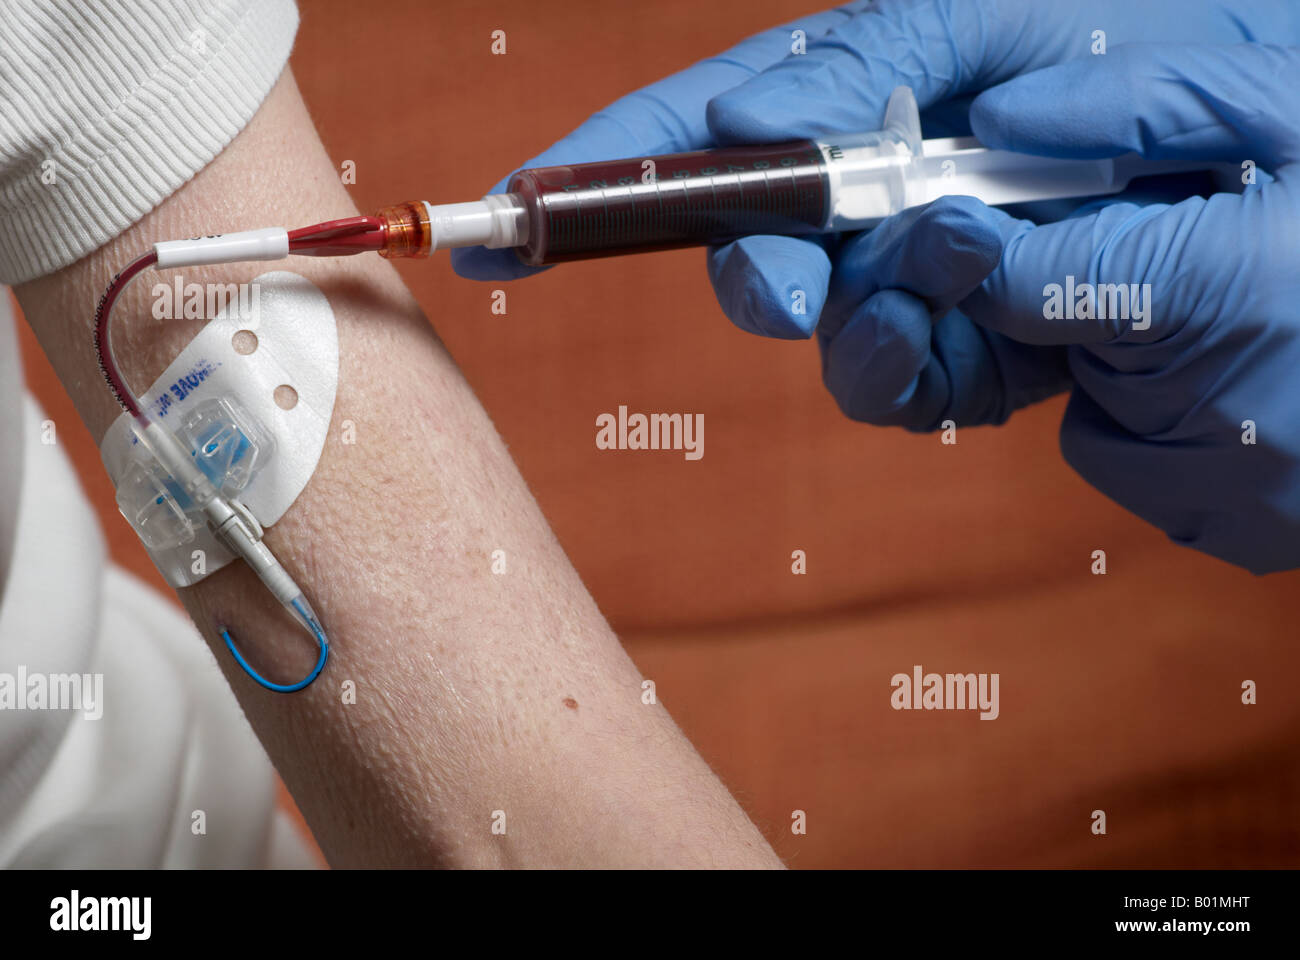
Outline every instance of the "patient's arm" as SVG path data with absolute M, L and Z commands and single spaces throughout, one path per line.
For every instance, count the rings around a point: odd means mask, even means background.
M 487 417 L 394 270 L 375 254 L 339 259 L 296 258 L 282 265 L 246 264 L 186 271 L 185 281 L 245 281 L 267 269 L 293 269 L 326 290 L 339 322 L 340 380 L 331 433 L 314 478 L 284 518 L 267 532 L 267 542 L 308 595 L 330 634 L 333 652 L 326 672 L 306 691 L 288 696 L 263 691 L 236 667 L 212 629 L 220 617 L 264 673 L 282 680 L 301 675 L 312 660 L 311 642 L 242 563 L 231 564 L 181 595 L 329 859 L 334 865 L 778 865 L 769 846 L 660 706 L 641 703 L 641 679 L 562 552 Z M 253 120 L 217 159 L 130 231 L 72 266 L 17 288 L 25 315 L 95 438 L 119 412 L 96 367 L 89 328 L 95 302 L 113 273 L 154 241 L 268 226 L 297 226 L 355 213 L 287 70 Z M 117 352 L 136 393 L 146 388 L 202 324 L 151 319 L 148 290 L 159 274 L 146 274 L 120 303 L 115 318 Z M 496 548 L 508 551 L 508 574 L 492 576 L 489 557 Z M 339 443 L 342 419 L 356 423 L 355 445 Z M 343 704 L 343 682 L 356 684 L 356 704 Z M 504 811 L 506 833 L 493 835 L 494 811 Z

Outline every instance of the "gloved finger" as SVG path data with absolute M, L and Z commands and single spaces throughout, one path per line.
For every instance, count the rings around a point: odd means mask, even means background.
M 882 0 L 808 43 L 806 54 L 788 58 L 712 100 L 708 107 L 709 126 L 719 143 L 768 142 L 879 127 L 890 92 L 898 85 L 911 86 L 922 109 L 954 95 L 975 92 L 1029 71 L 1086 56 L 1100 43 L 1113 45 L 1155 35 L 1171 43 L 1235 43 L 1252 41 L 1261 36 L 1300 38 L 1300 13 L 1285 0 L 1265 0 L 1236 8 L 1220 3 L 1135 3 L 1130 0 L 1096 0 L 1045 7 L 1040 0 Z
M 1186 324 L 1209 323 L 1229 305 L 1234 312 L 1274 307 L 1260 302 L 1276 285 L 1254 285 L 1254 276 L 1285 275 L 1292 244 L 1277 238 L 1296 238 L 1300 144 L 1293 117 L 1295 96 L 1288 83 L 1300 66 L 1300 50 L 1260 46 L 1232 48 L 1178 47 L 1126 54 L 1119 51 L 1083 64 L 1041 71 L 1074 118 L 1054 139 L 1036 138 L 1035 148 L 1111 154 L 1136 148 L 1158 157 L 1208 156 L 1229 157 L 1248 148 L 1276 177 L 1244 194 L 1190 198 L 1174 205 L 1113 203 L 1094 214 L 1039 227 L 1008 218 L 1001 223 L 1006 248 L 1001 265 L 961 307 L 977 322 L 1027 343 L 1149 343 L 1173 336 Z M 975 114 L 991 138 L 1005 133 L 1019 145 L 1032 129 L 1010 114 L 1021 109 L 1033 112 L 1032 120 L 1046 122 L 1055 109 L 1037 101 L 1037 88 L 1018 80 L 990 99 L 989 115 Z M 1090 95 L 1128 90 L 1127 98 L 1104 108 L 1089 106 L 1067 91 L 1085 83 Z M 1076 124 L 1097 131 L 1080 133 Z
M 925 301 L 903 290 L 881 290 L 857 308 L 835 337 L 823 340 L 823 382 L 844 414 L 853 419 L 880 425 L 911 425 L 913 418 L 924 419 L 926 413 L 947 403 L 948 385 L 930 352 L 932 314 Z
M 822 317 L 832 270 L 827 248 L 836 244 L 833 237 L 798 238 L 754 235 L 709 251 L 709 273 L 720 304 L 731 321 L 748 332 L 780 339 L 802 339 L 810 336 Z M 948 242 L 999 242 L 996 229 L 978 230 L 977 224 L 964 222 L 978 219 L 983 206 L 970 198 L 945 198 L 940 203 L 903 212 L 855 242 L 856 257 L 844 263 L 839 276 L 850 278 L 839 297 L 855 306 L 868 295 L 866 283 L 880 277 L 893 278 L 900 264 L 883 256 L 883 251 L 908 249 L 898 241 L 919 221 Z M 914 278 L 922 294 L 944 271 L 933 271 L 928 263 Z M 834 328 L 837 323 L 833 315 L 825 318 Z M 942 255 L 951 256 L 955 251 L 946 249 Z
M 711 249 L 708 258 L 709 275 L 716 295 L 724 312 L 735 325 L 748 332 L 779 339 L 805 339 L 811 336 L 821 314 L 831 276 L 831 263 L 822 241 L 791 237 L 756 235 Z
M 901 291 L 884 290 L 871 298 L 824 352 L 824 380 L 838 404 L 849 417 L 883 426 L 894 425 L 915 431 L 936 431 L 949 419 L 962 426 L 1003 423 L 1016 410 L 1068 389 L 1072 382 L 1065 348 L 1027 346 L 985 331 L 955 309 L 935 320 L 925 302 Z M 919 368 L 920 372 L 910 377 L 905 372 Z
M 979 285 L 997 265 L 1002 254 L 1001 216 L 973 197 L 948 196 L 921 207 L 911 208 L 887 219 L 870 232 L 860 234 L 844 244 L 836 258 L 828 305 L 818 331 L 822 338 L 834 338 L 847 314 L 875 293 L 886 288 L 903 289 L 923 299 L 934 314 L 945 313 Z
M 950 357 L 932 351 L 932 324 L 981 282 L 999 261 L 1000 236 L 983 212 L 986 208 L 970 197 L 950 197 L 886 221 L 881 227 L 848 243 L 839 258 L 831 298 L 837 308 L 825 317 L 819 330 L 825 384 L 847 416 L 879 424 L 899 424 L 915 429 L 932 429 L 937 415 L 951 409 L 954 392 Z
M 1286 276 L 1297 236 L 1296 218 L 1300 216 L 1300 192 L 1291 180 L 1272 183 L 1247 196 L 1220 194 L 1207 198 L 1194 197 L 1175 205 L 1111 204 L 1097 213 L 1041 226 L 1002 215 L 1003 258 L 987 280 L 958 306 L 976 322 L 1027 344 L 1150 343 L 1173 336 L 1186 325 L 1202 326 L 1228 309 L 1235 312 L 1293 310 L 1295 305 L 1264 303 L 1274 287 L 1254 284 L 1257 276 Z M 1296 238 L 1292 243 L 1276 240 L 1280 237 Z
M 988 147 L 1059 157 L 1104 159 L 1135 151 L 1152 160 L 1195 160 L 1239 163 L 1246 158 L 1267 169 L 1300 159 L 1300 127 L 1289 113 L 1300 68 L 1300 50 L 1259 44 L 1226 45 L 1130 44 L 1112 49 L 1108 54 L 1038 70 L 985 91 L 973 101 L 970 118 L 974 134 Z
M 716 94 L 738 84 L 791 53 L 792 35 L 798 29 L 810 38 L 816 38 L 869 4 L 863 0 L 844 7 L 817 13 L 750 37 L 724 52 L 623 97 L 598 112 L 571 133 L 521 166 L 525 168 L 689 151 L 708 146 L 712 142 L 705 118 L 705 105 Z M 452 264 L 458 275 L 475 280 L 509 280 L 531 275 L 547 268 L 528 267 L 520 263 L 511 251 L 474 247 L 452 250 Z M 510 176 L 500 180 L 490 192 L 503 192 Z

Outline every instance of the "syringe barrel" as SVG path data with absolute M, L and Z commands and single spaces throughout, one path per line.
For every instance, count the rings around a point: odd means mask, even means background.
M 479 244 L 494 248 L 513 246 L 520 260 L 530 265 L 725 242 L 751 234 L 807 235 L 868 229 L 900 211 L 946 195 L 970 194 L 992 204 L 1108 194 L 1122 189 L 1132 175 L 1164 171 L 1144 162 L 1129 165 L 1120 160 L 1065 160 L 986 150 L 971 138 L 922 141 L 918 107 L 910 87 L 893 90 L 880 129 L 770 145 L 719 148 L 676 154 L 521 170 L 510 179 L 506 195 L 492 195 L 479 202 L 425 208 L 435 241 L 423 250 Z
M 829 176 L 823 151 L 810 139 L 780 144 L 711 149 L 678 154 L 522 170 L 506 186 L 528 212 L 528 244 L 514 248 L 522 262 L 532 265 L 723 242 L 754 233 L 797 235 L 822 232 L 830 217 Z

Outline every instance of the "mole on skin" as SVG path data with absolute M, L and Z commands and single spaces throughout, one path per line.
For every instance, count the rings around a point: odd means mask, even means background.
M 562 700 L 564 705 L 570 709 L 576 710 L 578 707 L 578 702 L 573 697 L 567 697 Z

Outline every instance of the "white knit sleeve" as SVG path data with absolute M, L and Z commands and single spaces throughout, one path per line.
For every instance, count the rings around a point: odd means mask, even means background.
M 0 283 L 20 283 L 71 264 L 127 229 L 205 166 L 246 125 L 279 76 L 290 53 L 298 21 L 294 0 L 54 0 L 0 0 Z

